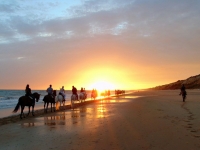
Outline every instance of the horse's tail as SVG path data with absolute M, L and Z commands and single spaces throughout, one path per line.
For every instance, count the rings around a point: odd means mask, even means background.
M 57 100 L 56 105 L 56 110 L 59 110 L 59 102 Z
M 18 110 L 20 106 L 20 99 L 19 99 L 17 104 L 14 110 L 13 109 L 13 113 L 16 113 Z

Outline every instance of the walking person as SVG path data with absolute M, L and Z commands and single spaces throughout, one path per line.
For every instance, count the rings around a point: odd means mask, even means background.
M 181 90 L 179 95 L 182 95 L 183 101 L 184 103 L 186 98 L 187 93 L 185 89 L 185 85 L 183 84 L 180 90 Z

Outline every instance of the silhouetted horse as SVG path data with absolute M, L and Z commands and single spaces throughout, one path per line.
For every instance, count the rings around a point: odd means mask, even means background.
M 56 90 L 53 91 L 53 95 L 47 95 L 43 98 L 43 101 L 44 101 L 44 112 L 46 112 L 47 113 L 47 110 L 48 110 L 48 105 L 49 105 L 49 103 L 51 103 L 51 112 L 52 112 L 52 103 L 54 108 L 54 112 L 55 112 L 55 96 L 56 96 Z M 46 105 L 46 108 L 45 108 L 45 105 Z M 46 104 L 47 104 L 47 105 Z
M 97 96 L 96 92 L 92 92 L 91 95 L 91 99 L 95 100 Z
M 79 101 L 79 102 L 81 101 L 77 99 L 79 98 L 74 94 L 72 94 L 71 99 L 71 108 L 74 108 L 75 101 Z
M 87 97 L 87 94 L 82 92 L 79 94 L 79 98 L 82 103 L 83 100 L 84 102 Z
M 34 117 L 34 113 L 35 99 L 37 103 L 38 102 L 40 97 L 40 94 L 39 94 L 36 92 L 32 94 L 32 96 L 34 100 L 30 100 L 32 99 L 28 96 L 22 96 L 20 97 L 16 106 L 14 110 L 13 109 L 13 113 L 16 113 L 21 105 L 21 112 L 20 117 L 22 120 L 22 113 L 25 118 L 23 111 L 26 105 L 27 106 L 29 107 L 29 111 L 27 115 L 28 116 L 30 112 L 30 108 L 32 105 L 32 114 Z
M 57 111 L 59 108 L 59 101 L 60 103 L 60 107 L 62 103 L 64 107 L 65 105 L 65 100 L 63 96 L 59 94 L 59 96 L 58 94 L 55 98 L 56 108 Z

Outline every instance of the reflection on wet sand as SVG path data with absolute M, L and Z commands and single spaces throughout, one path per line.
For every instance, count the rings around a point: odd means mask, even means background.
M 126 95 L 125 98 L 132 99 L 139 98 L 140 97 L 144 97 L 142 96 L 136 96 L 130 95 Z
M 32 127 L 42 125 L 50 126 L 51 128 L 55 128 L 57 124 L 58 125 L 78 125 L 85 126 L 83 125 L 87 124 L 88 120 L 93 119 L 99 119 L 108 117 L 113 114 L 109 112 L 109 105 L 111 104 L 127 102 L 132 101 L 128 99 L 129 98 L 133 98 L 133 96 L 127 96 L 127 99 L 126 98 L 122 99 L 118 98 L 118 97 L 106 99 L 98 101 L 95 105 L 83 105 L 83 106 L 72 109 L 70 109 L 53 113 L 46 114 L 45 116 L 37 118 L 33 122 L 29 122 L 23 123 L 20 125 L 23 127 Z M 134 98 L 137 98 L 135 95 Z
M 105 116 L 106 108 L 105 108 L 103 103 L 101 102 L 100 106 L 99 104 L 97 110 L 98 110 L 97 117 L 100 118 L 104 118 Z
M 66 117 L 65 112 L 61 112 L 63 113 L 59 113 L 55 115 L 47 116 L 44 117 L 44 124 L 47 125 L 51 126 L 54 125 L 65 125 L 65 121 Z
M 75 108 L 77 109 L 73 109 L 71 112 L 71 118 L 76 118 L 80 117 L 79 108 Z
M 35 126 L 35 122 L 29 122 L 27 123 L 21 123 L 21 126 L 24 127 L 31 127 Z
M 119 103 L 130 102 L 130 100 L 128 99 L 122 99 L 114 98 L 116 99 L 106 100 L 102 100 L 102 101 L 104 104 L 109 103 Z

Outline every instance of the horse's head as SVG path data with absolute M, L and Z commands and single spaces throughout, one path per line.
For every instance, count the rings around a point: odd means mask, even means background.
M 40 97 L 40 94 L 39 94 L 37 92 L 33 93 L 33 94 L 36 99 L 36 102 L 38 102 Z

